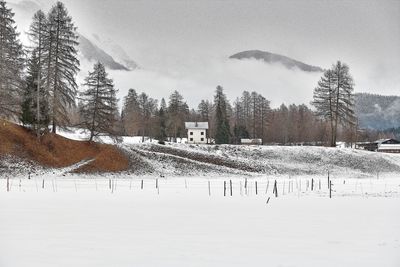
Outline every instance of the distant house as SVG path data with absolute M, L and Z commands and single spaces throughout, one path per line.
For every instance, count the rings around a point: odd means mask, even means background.
M 380 139 L 373 142 L 359 143 L 358 142 L 357 147 L 365 150 L 372 151 L 382 152 L 393 153 L 400 153 L 400 141 L 393 139 Z
M 208 122 L 185 122 L 185 128 L 187 129 L 187 133 L 188 139 L 187 143 L 194 144 L 206 144 L 207 142 L 207 130 L 209 129 Z
M 241 139 L 240 141 L 242 145 L 262 145 L 262 139 Z

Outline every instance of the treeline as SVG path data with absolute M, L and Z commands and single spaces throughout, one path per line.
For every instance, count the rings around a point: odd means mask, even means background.
M 19 39 L 14 20 L 14 14 L 5 1 L 0 0 L 0 117 L 18 120 L 35 131 L 38 137 L 49 131 L 55 133 L 58 127 L 64 128 L 70 126 L 83 128 L 90 133 L 88 139 L 92 140 L 101 135 L 108 135 L 118 140 L 119 136 L 126 135 L 154 138 L 161 141 L 175 141 L 186 136 L 185 121 L 203 121 L 209 123 L 208 137 L 219 144 L 238 143 L 244 138 L 261 139 L 263 143 L 287 144 L 334 145 L 339 140 L 353 142 L 374 137 L 376 132 L 359 131 L 354 113 L 353 81 L 347 65 L 338 62 L 325 72 L 314 91 L 314 99 L 312 104 L 316 109 L 316 113 L 305 105 L 283 105 L 272 110 L 269 99 L 257 92 L 245 91 L 231 103 L 227 98 L 221 85 L 216 87 L 213 101 L 204 99 L 194 108 L 189 107 L 180 92 L 174 90 L 168 99 L 156 99 L 146 93 L 131 88 L 122 101 L 122 111 L 118 107 L 117 91 L 102 62 L 96 63 L 86 77 L 79 94 L 76 76 L 79 71 L 77 28 L 63 3 L 58 2 L 46 13 L 40 10 L 35 13 L 28 33 L 31 41 L 30 47 L 24 48 Z

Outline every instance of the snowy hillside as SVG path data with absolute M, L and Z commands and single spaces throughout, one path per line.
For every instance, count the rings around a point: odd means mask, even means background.
M 298 147 L 262 146 L 208 145 L 197 145 L 175 144 L 166 145 L 150 144 L 131 144 L 122 146 L 128 153 L 146 162 L 147 166 L 139 171 L 146 172 L 157 172 L 161 174 L 187 175 L 194 171 L 199 174 L 216 173 L 223 173 L 257 175 L 297 175 L 301 174 L 324 175 L 329 171 L 334 173 L 358 176 L 369 175 L 375 175 L 379 172 L 400 172 L 400 155 L 378 153 L 356 150 L 319 147 Z

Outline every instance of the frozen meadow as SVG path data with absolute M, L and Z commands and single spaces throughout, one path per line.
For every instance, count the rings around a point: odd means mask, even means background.
M 329 193 L 327 176 L 271 176 L 241 177 L 225 176 L 197 177 L 195 173 L 190 177 L 160 177 L 124 175 L 95 176 L 54 173 L 11 178 L 0 180 L 0 266 L 213 266 L 400 266 L 400 180 L 397 173 L 359 179 L 331 174 L 332 188 L 332 199 Z M 277 190 L 273 193 L 275 182 Z

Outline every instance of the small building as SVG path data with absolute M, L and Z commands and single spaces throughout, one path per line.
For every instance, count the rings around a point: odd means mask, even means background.
M 206 144 L 208 139 L 207 138 L 207 130 L 209 129 L 208 122 L 185 122 L 185 128 L 187 129 L 187 133 L 188 139 L 187 143 L 192 144 Z
M 400 141 L 393 139 L 380 139 L 373 142 L 358 143 L 357 146 L 359 148 L 370 151 L 397 153 L 400 153 Z
M 241 138 L 240 143 L 243 145 L 262 145 L 262 139 L 242 139 Z

